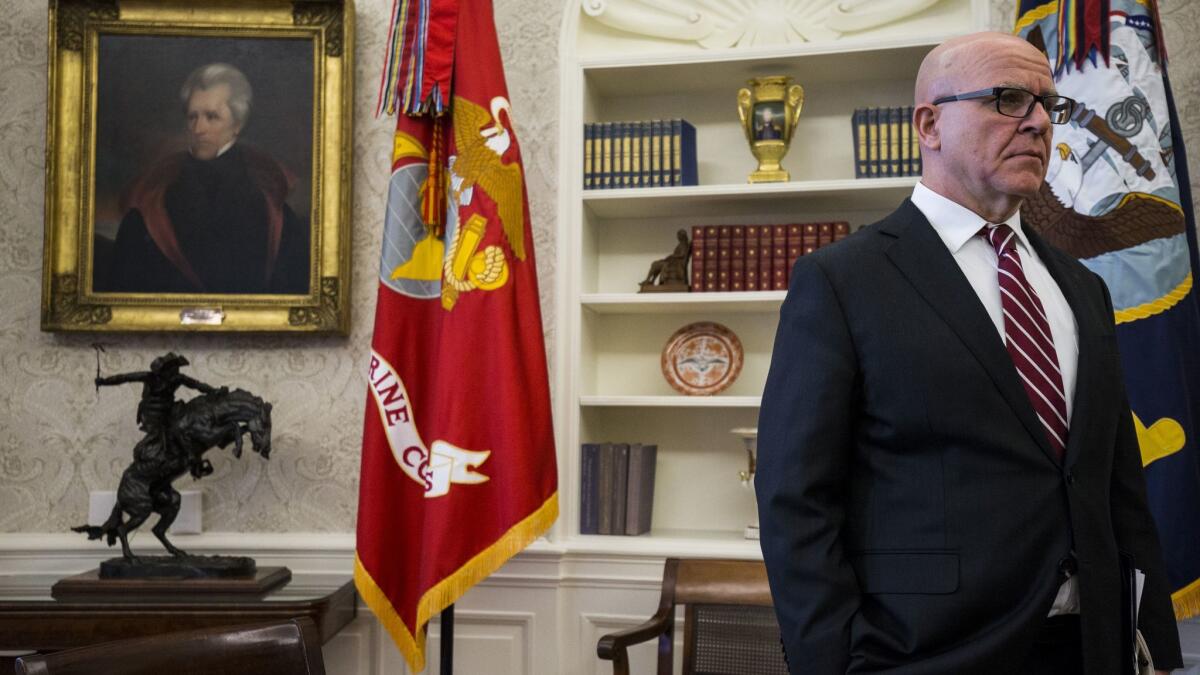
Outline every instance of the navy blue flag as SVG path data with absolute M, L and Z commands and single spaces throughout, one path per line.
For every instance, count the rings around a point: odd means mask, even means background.
M 1192 282 L 1198 266 L 1196 232 L 1185 154 L 1167 75 L 1167 60 L 1155 0 L 1020 0 L 1014 32 L 1045 52 L 1053 68 L 1058 92 L 1079 102 L 1069 124 L 1054 126 L 1054 148 L 1048 173 L 1039 195 L 1022 206 L 1022 219 L 1057 247 L 1072 254 L 1107 282 L 1114 305 L 1118 345 L 1140 446 L 1151 509 L 1159 530 L 1178 619 L 1200 614 L 1200 432 L 1200 310 Z

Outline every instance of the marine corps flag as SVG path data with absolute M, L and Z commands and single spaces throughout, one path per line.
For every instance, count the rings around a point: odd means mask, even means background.
M 1200 308 L 1192 282 L 1197 268 L 1195 226 L 1185 155 L 1170 90 L 1165 49 L 1155 0 L 1020 0 L 1015 31 L 1045 53 L 1054 68 L 1058 92 L 1078 101 L 1070 124 L 1055 126 L 1050 168 L 1040 194 L 1022 207 L 1022 220 L 1037 229 L 1050 243 L 1075 256 L 1106 281 L 1114 306 L 1118 345 L 1139 442 L 1151 509 L 1160 534 L 1177 617 L 1183 619 L 1200 613 L 1200 539 L 1195 530 L 1200 518 L 1200 370 Z
M 359 593 L 389 632 L 414 671 L 423 669 L 426 622 L 548 529 L 558 515 L 557 474 L 535 265 L 521 161 L 510 112 L 490 0 L 397 0 L 386 96 L 405 104 L 397 122 L 383 238 L 375 328 L 369 365 L 357 532 L 355 579 Z

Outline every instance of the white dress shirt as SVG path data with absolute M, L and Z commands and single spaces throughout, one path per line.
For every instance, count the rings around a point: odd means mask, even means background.
M 914 189 L 911 200 L 926 217 L 953 257 L 992 320 L 1002 342 L 1004 338 L 1003 314 L 998 279 L 998 257 L 992 245 L 977 233 L 989 223 L 978 214 L 918 183 Z M 1069 429 L 1072 414 L 1078 362 L 1078 338 L 1075 317 L 1064 296 L 1043 262 L 1032 248 L 1022 228 L 1018 211 L 1005 222 L 1017 236 L 1017 251 L 1027 280 L 1043 305 L 1050 328 L 1061 372 L 1066 402 L 1066 417 Z M 1049 615 L 1078 613 L 1077 582 L 1071 577 L 1060 588 Z

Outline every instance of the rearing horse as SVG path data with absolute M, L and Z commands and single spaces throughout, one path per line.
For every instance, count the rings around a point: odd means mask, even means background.
M 117 492 L 117 501 L 107 521 L 99 527 L 84 525 L 72 530 L 87 533 L 89 539 L 106 538 L 109 546 L 120 540 L 124 557 L 135 563 L 137 559 L 130 550 L 127 535 L 138 527 L 153 513 L 158 512 L 161 517 L 151 530 L 168 552 L 177 557 L 187 555 L 167 539 L 166 532 L 178 514 L 182 497 L 171 483 L 189 470 L 196 479 L 213 472 L 212 466 L 202 455 L 213 447 L 225 448 L 234 444 L 233 456 L 241 458 L 244 434 L 249 433 L 253 449 L 265 458 L 269 458 L 271 443 L 271 404 L 240 388 L 227 393 L 214 392 L 197 396 L 184 403 L 177 403 L 172 412 L 164 448 L 163 436 L 147 435 L 134 448 L 134 461 L 123 473 Z M 122 520 L 123 513 L 128 515 L 128 520 Z

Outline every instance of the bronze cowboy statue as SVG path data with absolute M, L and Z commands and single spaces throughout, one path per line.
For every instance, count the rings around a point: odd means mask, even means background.
M 117 501 L 107 521 L 101 527 L 85 525 L 71 529 L 87 534 L 90 540 L 105 537 L 111 547 L 119 538 L 125 560 L 138 563 L 129 546 L 127 535 L 138 527 L 154 512 L 161 516 L 151 531 L 171 555 L 180 558 L 188 555 L 167 539 L 166 532 L 178 514 L 182 497 L 171 483 L 187 472 L 197 479 L 212 473 L 214 468 L 202 455 L 213 447 L 227 448 L 232 443 L 234 457 L 241 457 L 244 434 L 249 433 L 253 449 L 265 458 L 269 457 L 271 442 L 271 404 L 244 390 L 213 387 L 181 373 L 179 368 L 190 363 L 182 356 L 170 352 L 153 360 L 150 370 L 95 378 L 96 388 L 140 381 L 144 385 L 137 411 L 137 422 L 145 434 L 133 450 L 133 461 L 123 474 L 117 492 Z M 201 395 L 184 402 L 177 401 L 174 394 L 181 385 L 200 391 Z

